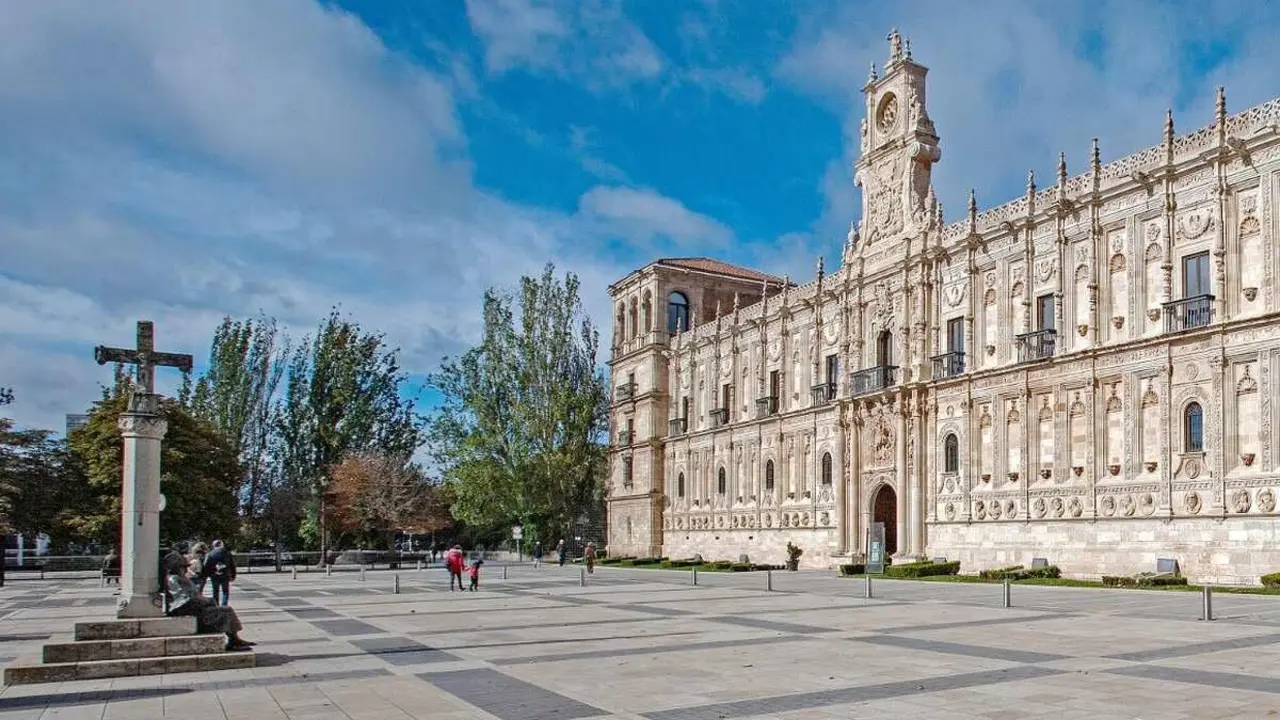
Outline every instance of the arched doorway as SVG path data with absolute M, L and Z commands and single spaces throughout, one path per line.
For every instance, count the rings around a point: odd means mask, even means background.
M 883 523 L 884 527 L 885 555 L 891 557 L 898 553 L 897 540 L 897 503 L 896 494 L 892 487 L 886 484 L 880 487 L 875 496 L 872 508 L 872 521 Z

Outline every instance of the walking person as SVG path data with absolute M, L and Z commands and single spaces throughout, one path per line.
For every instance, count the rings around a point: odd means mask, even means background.
M 465 590 L 462 578 L 462 573 L 466 565 L 465 558 L 460 545 L 456 545 L 446 553 L 445 560 L 446 568 L 450 575 L 450 592 L 454 590 L 455 579 L 458 591 Z
M 561 538 L 557 544 L 556 551 L 559 566 L 563 567 L 566 560 L 566 554 L 565 541 Z
M 542 564 L 543 550 L 541 542 L 540 541 L 535 543 L 533 551 L 533 566 L 535 569 L 540 568 Z
M 480 568 L 483 564 L 483 559 L 476 559 L 469 568 L 469 575 L 470 583 L 469 590 L 473 592 L 477 591 L 479 583 L 479 578 Z
M 209 580 L 212 586 L 212 597 L 214 604 L 225 606 L 229 604 L 229 595 L 230 585 L 236 578 L 237 571 L 233 555 L 220 538 L 214 541 L 212 549 L 204 559 L 203 576 Z
M 589 542 L 584 549 L 584 558 L 586 565 L 588 574 L 593 574 L 593 571 L 596 558 L 596 550 L 593 542 Z

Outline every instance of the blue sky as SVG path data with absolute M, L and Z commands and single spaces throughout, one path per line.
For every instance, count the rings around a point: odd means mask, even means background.
M 274 314 L 298 331 L 308 330 L 336 303 L 401 347 L 406 367 L 420 376 L 477 339 L 481 292 L 552 263 L 583 276 L 587 307 L 608 334 L 606 285 L 647 260 L 666 255 L 709 255 L 805 279 L 822 253 L 831 268 L 859 202 L 850 177 L 869 63 L 883 64 L 891 26 L 911 38 L 915 59 L 931 68 L 929 106 L 944 146 L 933 180 L 950 219 L 958 216 L 971 186 L 984 207 L 1020 194 L 1029 168 L 1048 182 L 1061 150 L 1079 172 L 1096 135 L 1106 161 L 1159 141 L 1165 107 L 1173 107 L 1180 132 L 1208 123 L 1215 85 L 1226 84 L 1232 112 L 1280 95 L 1280 8 L 1263 2 L 845 2 L 750 0 L 507 0 L 194 2 L 14 0 L 0 16 L 0 385 L 14 385 L 19 399 L 9 410 L 20 423 L 54 427 L 93 398 L 110 370 L 92 365 L 92 345 L 128 343 L 138 317 L 155 319 L 160 349 L 205 355 L 210 332 L 222 315 Z

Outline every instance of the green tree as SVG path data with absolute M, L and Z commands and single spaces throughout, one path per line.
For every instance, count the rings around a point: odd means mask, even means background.
M 428 424 L 428 444 L 450 492 L 454 516 L 472 526 L 492 527 L 520 522 L 532 537 L 567 532 L 582 514 L 591 514 L 602 500 L 605 449 L 601 441 L 607 430 L 607 394 L 605 381 L 595 362 L 599 335 L 582 308 L 577 277 L 569 272 L 561 281 L 550 264 L 539 278 L 523 277 L 517 294 L 492 288 L 484 297 L 482 341 L 455 361 L 447 360 L 429 383 L 443 395 L 443 403 Z
M 77 534 L 67 520 L 83 507 L 87 480 L 65 441 L 55 438 L 51 430 L 18 430 L 8 419 L 0 418 L 0 510 L 5 518 L 0 523 L 7 532 L 17 532 L 33 537 L 43 534 L 48 535 L 54 547 L 60 548 L 72 541 L 85 539 Z
M 208 539 L 232 536 L 238 525 L 238 500 L 243 474 L 235 451 L 214 426 L 193 416 L 176 400 L 163 399 L 159 410 L 169 425 L 161 449 L 162 492 L 166 499 L 166 507 L 160 518 L 161 538 L 166 542 L 196 537 Z M 123 447 L 118 424 L 119 416 L 127 407 L 130 383 L 117 371 L 117 382 L 92 409 L 85 426 L 73 431 L 68 440 L 71 451 L 82 466 L 87 480 L 86 497 L 77 510 L 65 519 L 70 531 L 80 537 L 110 543 L 118 542 L 121 507 Z
M 256 319 L 236 320 L 226 317 L 214 332 L 207 369 L 190 392 L 189 408 L 193 415 L 210 423 L 220 432 L 237 454 L 245 474 L 242 496 L 242 506 L 246 519 L 256 519 L 263 503 L 269 467 L 268 451 L 274 426 L 274 399 L 286 365 L 289 339 L 280 337 L 276 320 L 262 316 Z
M 312 527 L 322 554 L 328 549 L 326 490 L 333 468 L 349 453 L 372 453 L 406 462 L 421 444 L 421 421 L 414 411 L 414 399 L 401 397 L 401 388 L 408 379 L 399 366 L 397 349 L 388 347 L 382 334 L 365 332 L 357 323 L 342 317 L 336 309 L 319 325 L 314 339 L 306 336 L 294 349 L 284 381 L 284 393 L 277 407 L 275 451 L 279 462 L 273 481 L 287 492 L 305 491 L 311 499 L 309 520 L 302 528 Z

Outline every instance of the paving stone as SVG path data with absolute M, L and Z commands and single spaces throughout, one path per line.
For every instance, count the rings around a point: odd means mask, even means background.
M 421 673 L 418 677 L 503 720 L 569 720 L 610 714 L 602 710 L 493 670 L 482 669 L 440 673 Z

